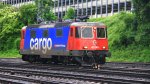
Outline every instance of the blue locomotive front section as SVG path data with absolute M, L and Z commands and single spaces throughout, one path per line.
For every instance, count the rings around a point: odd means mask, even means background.
M 24 40 L 24 47 L 21 51 L 21 54 L 40 55 L 67 55 L 70 53 L 65 49 L 67 49 L 67 45 L 69 32 L 69 26 L 67 24 L 64 26 L 59 26 L 59 24 L 55 25 L 53 26 L 50 25 L 46 26 L 36 25 L 32 26 L 28 26 L 26 29 Z

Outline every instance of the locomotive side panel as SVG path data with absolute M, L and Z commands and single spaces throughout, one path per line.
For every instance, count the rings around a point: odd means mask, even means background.
M 68 37 L 70 28 L 71 27 L 67 26 L 65 27 L 55 28 L 54 35 L 53 39 L 54 38 L 53 40 L 52 38 L 53 44 L 52 49 L 50 53 L 47 54 L 56 55 L 61 55 L 59 56 L 63 55 L 62 56 L 64 55 L 68 55 L 69 53 L 67 50 Z
M 26 31 L 24 43 L 25 45 L 22 52 L 20 53 L 22 54 L 37 55 L 42 55 L 40 56 L 49 55 L 68 55 L 68 51 L 66 49 L 68 40 L 69 30 L 69 26 L 65 26 L 67 27 L 55 28 L 28 28 Z

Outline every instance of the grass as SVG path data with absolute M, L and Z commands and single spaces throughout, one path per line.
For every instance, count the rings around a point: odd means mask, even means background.
M 5 51 L 0 51 L 0 58 L 21 58 L 21 55 L 19 54 L 19 50 L 15 50 L 17 49 L 13 50 L 9 50 Z
M 136 48 L 138 49 L 127 48 L 125 49 L 120 49 L 122 50 L 119 49 L 111 50 L 112 56 L 113 57 L 107 58 L 108 63 L 109 62 L 144 62 L 145 63 L 150 62 L 150 51 L 149 53 L 150 48 L 148 49 L 144 49 L 138 48 L 140 49 Z

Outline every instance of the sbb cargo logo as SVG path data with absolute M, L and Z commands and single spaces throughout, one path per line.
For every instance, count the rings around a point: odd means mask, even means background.
M 51 50 L 52 46 L 52 42 L 51 38 L 34 38 L 36 39 L 31 38 L 30 41 L 30 49 L 33 50 L 42 50 L 42 53 L 45 54 L 46 54 L 47 50 Z

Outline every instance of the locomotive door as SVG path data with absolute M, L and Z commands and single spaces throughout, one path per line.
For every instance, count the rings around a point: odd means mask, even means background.
M 71 37 L 72 35 L 71 44 L 71 49 L 74 50 L 75 42 L 75 28 L 73 28 L 75 27 L 71 28 Z
M 70 29 L 70 33 L 68 41 L 68 50 L 73 50 L 74 49 L 74 45 L 75 41 L 74 43 L 75 39 L 74 40 L 75 36 L 74 31 L 75 31 L 74 27 L 71 27 Z
M 72 30 L 72 38 L 71 42 L 72 40 L 71 47 L 72 45 L 72 50 L 77 50 L 79 46 L 78 42 L 80 37 L 80 32 L 81 34 L 80 29 L 79 27 L 73 27 Z

